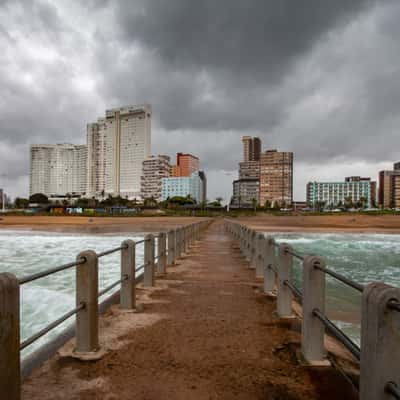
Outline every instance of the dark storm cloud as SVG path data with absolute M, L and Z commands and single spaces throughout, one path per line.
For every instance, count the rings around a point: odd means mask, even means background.
M 349 1 L 345 0 L 333 1 L 286 1 L 264 0 L 236 1 L 228 0 L 215 2 L 211 0 L 192 2 L 184 0 L 162 1 L 121 2 L 117 14 L 119 26 L 125 47 L 140 45 L 152 55 L 153 62 L 160 66 L 160 77 L 168 80 L 173 73 L 179 72 L 180 86 L 154 87 L 160 95 L 157 104 L 162 124 L 169 129 L 195 128 L 203 130 L 216 129 L 267 129 L 279 122 L 283 116 L 282 105 L 274 101 L 271 94 L 292 69 L 299 57 L 304 55 L 325 32 L 344 23 L 372 2 L 363 0 Z M 211 96 L 215 96 L 211 102 L 201 100 L 204 82 L 198 80 L 202 73 L 216 92 L 211 91 Z M 126 91 L 136 90 L 140 93 L 147 90 L 127 84 Z M 135 65 L 131 64 L 130 68 L 130 73 L 135 73 Z

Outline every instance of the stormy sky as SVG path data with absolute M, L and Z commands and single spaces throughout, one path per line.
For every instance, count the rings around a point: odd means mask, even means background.
M 173 155 L 178 151 L 191 152 L 199 156 L 208 177 L 210 199 L 220 196 L 228 200 L 231 194 L 232 181 L 237 175 L 237 164 L 242 158 L 241 135 L 261 136 L 264 147 L 295 152 L 295 200 L 305 199 L 305 182 L 312 180 L 338 180 L 350 175 L 364 175 L 376 178 L 379 170 L 391 168 L 392 162 L 400 160 L 400 0 L 197 0 L 106 0 L 66 1 L 0 0 L 0 186 L 13 196 L 26 196 L 28 192 L 29 155 L 28 148 L 30 143 L 85 143 L 86 123 L 103 115 L 106 108 L 147 102 L 153 105 L 152 153 Z

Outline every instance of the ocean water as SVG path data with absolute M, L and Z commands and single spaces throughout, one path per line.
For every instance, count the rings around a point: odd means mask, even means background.
M 388 234 L 343 234 L 311 233 L 272 233 L 265 233 L 272 236 L 279 242 L 285 242 L 292 245 L 295 251 L 303 255 L 316 255 L 325 257 L 328 267 L 333 270 L 360 283 L 365 284 L 375 281 L 381 281 L 399 287 L 400 283 L 400 235 Z M 359 343 L 360 336 L 361 304 L 361 293 L 327 275 L 326 296 L 326 310 L 328 317 L 344 330 L 355 342 Z M 301 280 L 302 270 L 300 262 L 294 258 L 294 280 L 297 287 L 301 288 Z
M 120 246 L 121 242 L 128 238 L 135 240 L 143 239 L 143 235 L 125 233 L 121 235 L 109 234 L 94 235 L 86 234 L 70 234 L 49 232 L 0 230 L 0 272 L 12 272 L 19 278 L 30 274 L 48 269 L 74 260 L 80 251 L 91 249 L 99 252 Z M 27 338 L 75 307 L 75 267 L 23 285 L 21 289 L 21 342 Z M 112 254 L 99 259 L 99 290 L 103 289 L 120 278 L 120 252 Z M 73 316 L 71 318 L 27 348 L 22 353 L 23 357 L 55 336 L 67 326 L 75 321 Z M 136 255 L 137 267 L 143 263 L 143 244 L 137 246 Z M 100 301 L 108 297 L 112 293 L 119 290 L 118 286 L 103 296 Z

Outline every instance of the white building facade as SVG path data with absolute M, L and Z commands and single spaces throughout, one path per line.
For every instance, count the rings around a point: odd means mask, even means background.
M 88 163 L 87 193 L 89 197 L 105 198 L 109 195 L 127 197 L 131 199 L 136 198 L 141 198 L 141 181 L 143 161 L 150 156 L 151 148 L 151 119 L 152 111 L 150 105 L 134 105 L 106 110 L 105 118 L 101 118 L 96 122 L 87 125 Z
M 178 177 L 162 178 L 162 200 L 164 201 L 169 198 L 176 197 L 185 197 L 189 196 L 197 202 L 198 204 L 202 202 L 204 197 L 203 194 L 203 181 L 200 176 L 198 171 L 192 173 L 190 177 Z
M 153 199 L 157 201 L 157 202 L 162 201 L 162 179 L 170 177 L 170 157 L 165 155 L 160 155 L 156 156 L 152 156 L 148 158 L 143 161 L 143 173 L 141 179 L 141 195 L 142 199 Z
M 38 144 L 40 145 L 31 145 L 30 150 L 30 195 L 37 193 L 42 193 L 51 198 L 64 197 L 68 195 L 81 196 L 85 195 L 86 191 L 87 171 L 87 145 L 60 144 L 50 145 Z

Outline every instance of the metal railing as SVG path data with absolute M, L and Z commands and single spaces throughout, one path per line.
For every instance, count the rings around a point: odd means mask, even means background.
M 76 338 L 75 349 L 71 355 L 76 358 L 84 360 L 100 358 L 104 352 L 100 349 L 98 328 L 99 314 L 99 306 L 98 299 L 119 286 L 119 300 L 121 309 L 136 309 L 136 284 L 142 282 L 145 287 L 155 286 L 156 273 L 165 275 L 167 265 L 173 265 L 183 253 L 189 251 L 190 245 L 199 238 L 200 233 L 209 225 L 210 220 L 204 220 L 154 235 L 148 233 L 144 239 L 135 242 L 129 239 L 122 242 L 118 247 L 97 253 L 90 250 L 79 253 L 75 261 L 19 278 L 9 273 L 0 273 L 0 393 L 6 393 L 7 399 L 14 400 L 20 399 L 21 356 L 20 352 L 28 347 L 70 318 L 76 316 L 75 332 Z M 76 268 L 76 306 L 28 338 L 20 342 L 20 286 L 71 268 Z M 121 277 L 117 280 L 103 289 L 98 290 L 98 281 L 99 259 L 115 253 L 121 253 Z M 139 244 L 144 244 L 144 262 L 136 268 L 136 249 Z M 157 256 L 156 253 L 155 238 L 157 241 Z M 100 304 L 108 303 L 108 299 Z
M 324 334 L 328 333 L 342 344 L 360 365 L 360 400 L 372 400 L 393 398 L 400 399 L 400 375 L 397 371 L 400 365 L 400 289 L 380 282 L 374 282 L 367 285 L 361 284 L 327 267 L 324 258 L 300 254 L 287 243 L 278 243 L 274 239 L 232 220 L 225 220 L 225 229 L 239 241 L 240 250 L 255 269 L 257 277 L 263 278 L 265 292 L 277 292 L 277 312 L 280 317 L 292 317 L 292 300 L 297 299 L 302 307 L 302 320 L 301 347 L 304 358 L 308 363 L 318 365 L 326 361 L 326 350 L 324 344 Z M 362 294 L 361 319 L 361 348 L 325 314 L 325 294 L 326 274 Z M 292 279 L 293 257 L 301 262 L 302 270 L 302 290 L 296 287 Z

